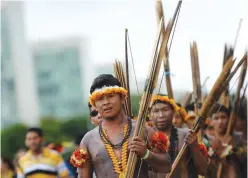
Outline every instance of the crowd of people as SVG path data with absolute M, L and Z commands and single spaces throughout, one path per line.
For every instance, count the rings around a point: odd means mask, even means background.
M 120 81 L 111 75 L 107 74 L 103 74 L 94 79 L 90 89 L 90 95 L 88 104 L 90 115 L 90 122 L 96 127 L 89 131 L 83 131 L 75 140 L 75 151 L 66 156 L 62 156 L 58 151 L 44 146 L 44 142 L 43 131 L 39 128 L 29 128 L 26 133 L 25 143 L 27 150 L 21 149 L 15 156 L 14 161 L 10 161 L 2 155 L 1 162 L 1 177 L 6 178 L 20 177 L 35 178 L 71 177 L 88 178 L 94 177 L 103 178 L 122 178 L 127 174 L 128 158 L 131 152 L 138 157 L 133 177 L 138 178 L 165 178 L 171 170 L 172 166 L 185 142 L 188 146 L 171 177 L 176 178 L 197 178 L 200 176 L 208 178 L 243 178 L 247 176 L 247 146 L 246 107 L 242 106 L 239 112 L 235 114 L 235 121 L 231 132 L 227 135 L 228 123 L 231 117 L 232 110 L 219 103 L 215 103 L 212 111 L 204 123 L 203 123 L 199 132 L 194 132 L 192 128 L 197 118 L 194 112 L 196 107 L 193 103 L 188 104 L 185 108 L 168 96 L 161 94 L 154 94 L 149 108 L 145 126 L 141 135 L 133 137 L 135 129 L 137 126 L 137 117 L 127 116 L 123 108 L 128 91 L 122 87 Z M 201 109 L 201 104 L 199 104 L 197 109 Z

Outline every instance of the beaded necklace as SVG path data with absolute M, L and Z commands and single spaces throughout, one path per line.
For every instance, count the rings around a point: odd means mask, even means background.
M 170 143 L 169 154 L 171 158 L 171 159 L 173 162 L 175 158 L 176 158 L 178 150 L 178 137 L 177 128 L 174 126 L 172 126 L 170 138 Z
M 123 131 L 123 141 L 117 144 L 113 144 L 109 139 L 105 129 L 102 128 L 102 122 L 99 123 L 99 133 L 102 140 L 104 144 L 108 154 L 109 155 L 112 162 L 114 171 L 119 175 L 119 178 L 120 178 L 124 177 L 127 164 L 127 160 L 128 144 L 128 139 L 131 133 L 132 127 L 132 122 L 130 118 L 128 118 L 128 124 L 125 124 Z M 114 151 L 114 149 L 121 149 L 121 161 L 119 161 Z

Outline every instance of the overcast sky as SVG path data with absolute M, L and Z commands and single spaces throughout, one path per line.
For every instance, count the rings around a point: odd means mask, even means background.
M 95 64 L 105 62 L 112 63 L 115 58 L 124 59 L 124 29 L 128 27 L 130 38 L 137 76 L 139 80 L 147 76 L 149 64 L 151 59 L 157 28 L 155 5 L 155 0 L 131 0 L 127 1 L 121 0 L 110 1 L 100 0 L 97 1 L 87 0 L 74 1 L 70 0 L 59 1 L 26 1 L 25 16 L 25 20 L 28 39 L 32 41 L 54 38 L 61 38 L 71 36 L 78 36 L 88 39 L 90 44 L 89 51 L 90 57 Z M 189 44 L 194 40 L 197 42 L 199 53 L 201 76 L 201 83 L 208 75 L 210 78 L 206 85 L 208 89 L 211 88 L 221 70 L 225 42 L 233 45 L 241 17 L 243 20 L 235 52 L 235 56 L 240 59 L 247 48 L 248 36 L 248 0 L 184 0 L 182 6 L 170 54 L 170 59 L 171 71 L 174 75 L 172 78 L 172 84 L 174 89 L 183 89 L 192 90 L 192 81 L 189 48 Z M 166 22 L 172 17 L 177 4 L 177 0 L 162 0 L 163 4 Z

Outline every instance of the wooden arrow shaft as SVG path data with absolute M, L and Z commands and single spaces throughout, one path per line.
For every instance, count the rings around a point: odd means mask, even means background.
M 225 65 L 221 73 L 215 83 L 209 94 L 204 102 L 202 108 L 201 106 L 200 114 L 199 112 L 200 117 L 198 117 L 197 121 L 193 128 L 194 131 L 198 133 L 201 123 L 204 123 L 208 112 L 211 108 L 211 106 L 216 102 L 214 101 L 218 100 L 221 94 L 222 91 L 223 93 L 223 89 L 221 92 L 220 89 L 223 81 L 224 81 L 228 78 L 228 74 L 231 70 L 232 67 L 234 63 L 234 59 L 230 58 Z M 180 160 L 186 149 L 187 145 L 185 142 L 179 153 L 176 159 L 178 161 L 174 161 L 171 172 L 166 176 L 166 178 L 170 178 L 174 172 Z

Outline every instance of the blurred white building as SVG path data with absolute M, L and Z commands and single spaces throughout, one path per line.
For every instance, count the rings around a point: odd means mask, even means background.
M 39 121 L 39 112 L 38 107 L 37 96 L 35 90 L 35 84 L 33 66 L 32 60 L 29 49 L 28 43 L 25 32 L 24 21 L 24 2 L 18 1 L 2 1 L 1 4 L 1 115 L 2 127 L 18 122 L 23 122 L 29 125 L 37 125 Z
M 44 116 L 65 117 L 78 116 L 88 112 L 87 108 L 90 84 L 92 80 L 92 70 L 91 61 L 88 56 L 88 46 L 87 39 L 83 39 L 79 37 L 69 37 L 62 39 L 63 38 L 38 41 L 31 44 L 32 56 L 34 62 L 34 66 L 36 81 L 36 89 L 39 99 L 40 116 Z

